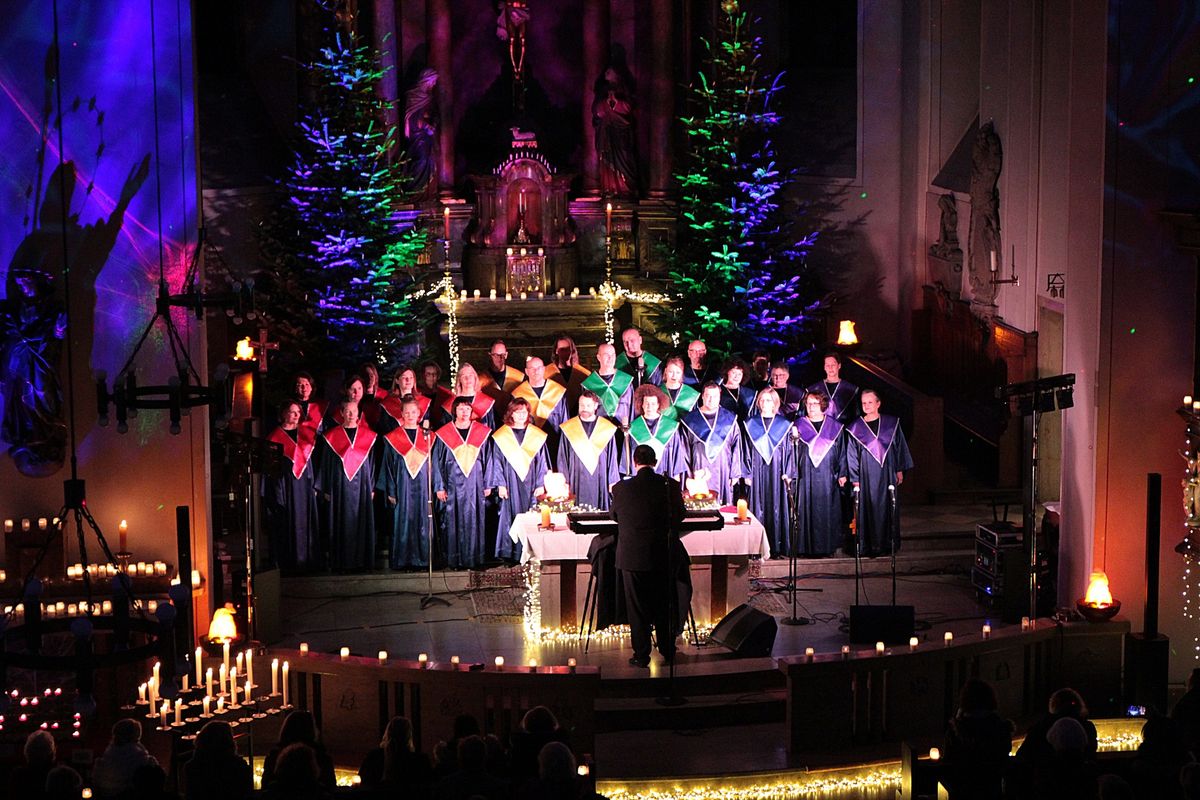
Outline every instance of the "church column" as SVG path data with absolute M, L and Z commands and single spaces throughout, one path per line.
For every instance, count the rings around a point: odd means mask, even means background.
M 672 166 L 672 121 L 675 105 L 675 86 L 673 76 L 673 13 L 675 3 L 665 0 L 649 4 L 651 17 L 650 54 L 650 101 L 647 118 L 649 128 L 648 179 L 647 187 L 649 196 L 655 198 L 666 197 L 670 186 Z
M 426 0 L 426 23 L 428 58 L 428 66 L 437 72 L 438 133 L 436 175 L 439 195 L 446 197 L 452 193 L 455 181 L 454 170 L 454 156 L 455 150 L 453 112 L 453 86 L 451 74 L 452 50 L 452 26 L 448 0 Z
M 594 89 L 609 60 L 610 29 L 609 0 L 584 0 L 583 13 L 583 101 L 582 105 L 584 140 L 583 175 L 583 189 L 585 195 L 595 196 L 599 195 L 599 167 L 592 120 L 591 108 L 595 98 Z
M 399 47 L 394 0 L 373 0 L 373 44 L 380 53 L 380 65 L 383 70 L 383 75 L 378 85 L 377 93 L 384 104 L 384 121 L 390 127 L 398 124 L 399 116 L 398 103 L 400 95 L 399 82 Z

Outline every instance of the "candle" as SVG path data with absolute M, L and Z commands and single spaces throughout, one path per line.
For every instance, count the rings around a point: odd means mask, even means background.
M 14 526 L 14 521 L 11 519 L 6 519 L 4 522 L 4 529 L 5 533 L 12 533 Z
M 202 701 L 203 709 L 202 716 L 206 718 L 211 717 L 211 710 L 210 712 L 212 696 L 206 694 Z
M 428 669 L 428 653 L 420 653 L 418 656 L 419 669 Z
M 226 640 L 223 644 L 223 665 L 227 673 L 230 666 L 230 642 Z
M 953 642 L 953 632 L 947 631 L 944 635 L 944 646 L 951 646 Z
M 161 729 L 168 729 L 167 716 L 170 706 L 170 701 L 164 700 L 160 708 L 160 724 Z
M 193 588 L 199 588 L 201 584 L 201 574 L 199 570 L 193 569 L 191 572 L 191 584 Z
M 254 685 L 253 656 L 253 650 L 246 650 L 246 675 L 248 683 L 253 687 Z M 247 695 L 247 699 L 249 699 L 249 695 Z
M 213 682 L 214 674 L 212 668 L 207 668 L 205 672 L 205 679 L 206 695 L 213 695 Z
M 746 499 L 739 499 L 737 502 L 737 519 L 740 521 L 745 521 L 748 517 L 748 505 Z
M 496 300 L 497 295 L 495 289 L 491 289 L 489 292 L 489 300 Z
M 196 680 L 196 685 L 199 686 L 202 681 L 202 654 L 203 652 L 201 647 L 196 647 L 194 655 L 194 664 Z
M 302 656 L 307 655 L 309 651 L 309 646 L 307 642 L 301 642 L 299 646 L 299 651 Z
M 610 201 L 606 205 L 606 235 L 611 235 L 612 204 Z
M 122 519 L 118 525 L 119 539 L 119 548 L 120 552 L 128 552 L 127 533 L 128 535 L 128 524 L 126 520 Z
M 220 664 L 218 683 L 219 694 L 223 695 L 227 694 L 227 685 L 228 671 L 224 664 Z
M 1030 619 L 1027 615 L 1021 618 L 1021 627 L 1022 631 L 1027 631 L 1030 627 Z
M 161 561 L 155 561 L 154 566 L 155 576 L 160 577 L 165 577 L 167 570 L 167 566 L 165 562 Z
M 138 700 L 138 704 L 144 704 L 147 699 L 147 683 L 141 683 L 138 688 L 139 697 Z
M 350 648 L 345 646 L 344 646 L 340 648 L 340 655 L 341 659 L 346 660 L 350 655 Z
M 473 289 L 473 296 L 475 299 L 479 299 L 481 295 L 481 291 L 479 289 L 475 289 L 474 291 Z
M 235 680 L 231 680 L 229 688 L 231 701 L 229 706 L 231 709 L 239 707 L 238 697 L 239 693 L 239 687 Z
M 278 685 L 278 679 L 279 659 L 273 658 L 271 665 L 271 696 L 276 696 L 279 694 Z
M 456 655 L 453 655 L 450 660 L 451 665 L 456 669 L 460 663 L 460 657 Z
M 155 614 L 159 603 L 155 600 L 150 600 L 147 605 L 148 612 L 151 614 Z
M 243 701 L 246 705 L 250 705 L 253 703 L 252 696 L 252 684 L 248 679 L 243 688 L 243 695 L 244 699 Z
M 107 600 L 102 602 L 102 613 L 107 615 L 112 613 L 112 606 L 111 601 Z
M 238 687 L 238 677 L 239 671 L 235 665 L 230 671 L 228 675 L 228 686 L 229 692 L 233 697 L 233 705 L 236 705 L 236 698 Z
M 286 708 L 289 704 L 288 700 L 289 696 L 289 682 L 288 678 L 289 674 L 289 662 L 285 660 L 282 665 L 282 705 Z
M 542 507 L 540 515 L 541 521 L 540 527 L 544 529 L 551 529 L 551 512 L 549 507 Z
M 876 656 L 883 655 L 885 652 L 885 643 L 881 641 L 877 641 L 875 648 Z
M 989 639 L 992 631 L 990 624 L 984 624 L 982 627 L 982 636 L 984 640 Z
M 223 714 L 225 710 L 225 698 L 222 696 L 217 698 L 217 702 L 216 711 L 217 714 Z
M 235 659 L 235 665 L 237 672 L 244 672 L 244 656 L 243 652 L 237 652 Z
M 494 660 L 494 664 L 497 670 L 503 670 L 504 665 L 505 661 L 503 656 L 496 656 Z
M 909 638 L 909 647 L 910 651 L 916 651 L 918 647 L 918 638 L 914 636 Z
M 512 295 L 510 292 L 506 292 L 505 296 L 505 300 L 507 301 L 511 301 L 512 299 Z
M 530 659 L 529 664 L 530 671 L 536 673 L 538 665 L 537 659 Z
M 385 664 L 388 658 L 388 654 L 386 650 L 379 650 L 377 656 L 378 660 L 380 664 Z
M 28 533 L 31 529 L 31 521 L 27 518 L 22 518 L 22 531 Z
M 843 645 L 841 648 L 841 655 L 844 660 L 849 658 L 850 652 L 850 645 Z
M 158 696 L 158 683 L 156 679 L 152 678 L 148 682 L 149 700 L 151 708 L 151 713 L 153 713 L 153 709 L 157 706 Z
M 189 676 L 187 672 L 184 672 L 182 676 L 182 691 L 185 693 L 189 691 Z
M 1193 401 L 1192 406 L 1192 410 L 1195 411 L 1200 411 L 1200 401 Z
M 997 265 L 996 250 L 989 251 L 990 259 L 990 271 L 994 273 L 997 271 Z
M 48 527 L 48 521 L 46 517 L 42 517 L 38 519 L 38 526 L 39 530 L 45 531 Z
M 160 680 L 160 671 L 161 667 L 161 663 L 156 661 L 152 667 L 152 672 L 153 680 L 157 685 Z
M 567 665 L 571 673 L 575 673 L 577 665 L 577 660 L 573 657 L 567 659 Z
M 1183 406 L 1190 406 L 1193 401 L 1193 397 L 1190 395 L 1185 395 L 1183 399 Z
M 929 751 L 929 756 L 930 760 L 940 760 L 941 754 L 940 749 L 936 747 L 932 747 Z
M 78 608 L 76 604 L 69 604 L 67 608 L 67 614 L 70 616 L 75 616 L 78 612 Z
M 527 292 L 523 291 L 520 294 L 520 299 L 522 300 L 526 300 L 527 298 Z
M 814 661 L 815 651 L 813 647 L 807 647 L 805 650 L 805 658 L 806 662 L 811 663 Z
M 444 238 L 448 244 L 450 237 L 450 210 L 448 206 L 443 208 L 443 218 Z
M 182 718 L 183 704 L 181 699 L 177 699 L 175 703 L 175 716 L 174 725 L 182 725 L 183 721 Z

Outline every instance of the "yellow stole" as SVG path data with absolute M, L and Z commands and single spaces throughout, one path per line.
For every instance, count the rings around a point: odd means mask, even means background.
M 463 475 L 468 477 L 476 464 L 480 452 L 490 433 L 489 429 L 481 423 L 473 422 L 465 440 L 452 421 L 438 429 L 436 435 L 451 451 Z
M 504 425 L 492 433 L 493 440 L 510 465 L 516 470 L 522 481 L 526 479 L 533 460 L 546 441 L 548 435 L 536 426 L 527 426 L 522 442 L 518 442 L 512 427 Z
M 586 434 L 580 417 L 574 417 L 564 422 L 560 429 L 562 434 L 570 444 L 575 454 L 592 475 L 596 470 L 600 456 L 617 431 L 617 427 L 605 417 L 597 417 L 590 439 Z
M 533 422 L 540 428 L 544 426 L 549 416 L 566 394 L 566 389 L 560 384 L 554 381 L 546 380 L 539 397 L 528 382 L 521 383 L 512 393 L 513 398 L 525 398 L 530 405 Z

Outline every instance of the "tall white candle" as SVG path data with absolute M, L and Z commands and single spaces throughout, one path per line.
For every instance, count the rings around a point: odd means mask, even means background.
M 285 660 L 282 665 L 282 703 L 285 707 L 289 705 L 289 662 Z
M 197 647 L 195 650 L 195 658 L 194 660 L 195 676 L 196 685 L 199 686 L 202 681 L 202 654 L 203 652 L 201 647 Z
M 181 699 L 177 699 L 175 705 L 175 719 L 174 721 L 176 725 L 182 725 L 182 716 L 183 704 Z
M 164 700 L 160 708 L 160 720 L 162 729 L 167 729 L 168 727 L 167 717 L 170 707 L 170 703 L 168 700 Z
M 212 667 L 206 669 L 205 674 L 205 679 L 206 695 L 213 696 L 213 681 L 214 675 Z
M 206 718 L 211 717 L 211 695 L 206 695 L 203 699 L 203 709 L 202 716 Z
M 279 694 L 278 685 L 278 678 L 279 660 L 277 658 L 272 659 L 271 668 L 271 695 L 275 696 Z
M 254 684 L 253 659 L 253 650 L 246 650 L 246 673 L 247 681 L 252 689 Z M 250 695 L 247 693 L 247 702 L 249 702 Z
M 223 695 L 227 694 L 227 681 L 228 673 L 226 665 L 221 664 L 219 670 L 219 695 Z
M 234 705 L 236 705 L 236 695 L 238 687 L 238 670 L 236 666 L 229 671 L 229 680 L 228 685 L 230 694 L 234 696 Z

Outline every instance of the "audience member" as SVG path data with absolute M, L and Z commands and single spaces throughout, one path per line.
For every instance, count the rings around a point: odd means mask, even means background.
M 82 779 L 79 773 L 71 767 L 66 765 L 58 765 L 50 769 L 46 776 L 44 791 L 44 796 L 49 800 L 81 800 Z
M 323 767 L 318 763 L 318 753 L 313 747 L 301 742 L 294 742 L 285 746 L 277 754 L 273 764 L 274 770 L 269 782 L 264 775 L 262 797 L 274 800 L 323 800 L 332 796 L 321 784 L 321 775 Z
M 368 753 L 364 759 L 358 773 L 363 787 L 370 788 L 379 787 L 387 790 L 389 797 L 400 796 L 414 796 L 430 782 L 432 771 L 428 757 L 415 751 L 412 724 L 407 718 L 398 716 L 392 718 L 385 730 L 379 746 Z
M 95 762 L 92 772 L 92 787 L 105 796 L 117 796 L 131 789 L 134 774 L 141 766 L 158 763 L 141 743 L 142 727 L 140 722 L 134 719 L 121 719 L 112 726 L 110 742 L 103 753 Z
M 54 765 L 56 756 L 56 746 L 52 735 L 46 731 L 38 730 L 27 735 L 23 748 L 24 764 L 13 769 L 9 776 L 8 789 L 8 796 L 15 798 L 40 798 L 45 796 L 46 777 Z
M 1074 717 L 1064 716 L 1052 724 L 1044 736 L 1050 750 L 1048 759 L 1035 767 L 1032 776 L 1032 790 L 1027 796 L 1036 800 L 1092 800 L 1098 793 L 1096 769 L 1091 756 L 1089 737 L 1082 723 Z
M 1200 753 L 1200 666 L 1193 669 L 1186 681 L 1186 691 L 1171 711 L 1170 717 L 1178 724 L 1186 745 L 1194 757 Z
M 1003 796 L 1003 781 L 1012 743 L 1013 723 L 997 714 L 998 704 L 995 692 L 989 684 L 979 679 L 970 679 L 964 685 L 960 693 L 958 709 L 946 732 L 944 753 L 945 781 L 951 798 L 972 798 L 980 800 L 997 800 Z
M 1200 762 L 1193 761 L 1183 766 L 1179 774 L 1179 782 L 1183 791 L 1183 797 L 1187 800 L 1200 800 Z
M 481 729 L 475 717 L 469 714 L 460 714 L 454 720 L 452 732 L 452 738 L 448 741 L 439 742 L 434 751 L 434 769 L 436 777 L 443 777 L 455 771 L 458 767 L 457 756 L 458 743 L 463 739 L 469 736 L 481 736 Z
M 177 800 L 178 795 L 166 791 L 167 774 L 155 760 L 142 765 L 135 770 L 131 778 L 130 790 L 126 796 L 129 800 Z
M 549 742 L 540 751 L 537 758 L 538 769 L 535 778 L 527 782 L 517 793 L 518 800 L 576 800 L 582 795 L 576 770 L 576 761 L 570 749 L 562 742 Z
M 295 710 L 288 714 L 281 727 L 278 741 L 265 756 L 262 781 L 263 787 L 272 781 L 274 775 L 276 762 L 282 751 L 292 744 L 303 744 L 312 748 L 319 768 L 319 781 L 324 788 L 332 790 L 336 785 L 333 762 L 321 742 L 313 714 L 305 710 Z
M 486 743 L 480 735 L 470 735 L 457 742 L 457 769 L 439 781 L 434 788 L 434 795 L 437 800 L 469 800 L 477 796 L 492 800 L 500 800 L 508 795 L 508 783 L 501 778 L 488 772 L 486 765 L 488 756 Z
M 525 781 L 535 778 L 538 773 L 538 758 L 544 746 L 552 742 L 566 742 L 566 734 L 560 727 L 556 718 L 551 710 L 544 706 L 536 706 L 525 714 L 518 729 L 511 735 L 510 772 L 514 787 L 520 787 Z
M 1153 713 L 1147 719 L 1142 730 L 1142 742 L 1138 747 L 1129 771 L 1129 775 L 1137 797 L 1158 800 L 1169 800 L 1184 797 L 1179 779 L 1182 767 L 1191 761 L 1186 745 L 1175 720 L 1157 713 Z
M 1119 775 L 1111 774 L 1100 775 L 1098 782 L 1098 800 L 1134 800 L 1135 796 L 1129 783 Z
M 186 800 L 242 800 L 251 796 L 253 785 L 252 769 L 236 751 L 232 729 L 226 721 L 211 721 L 204 725 L 197 735 L 193 755 L 182 767 L 182 784 Z

